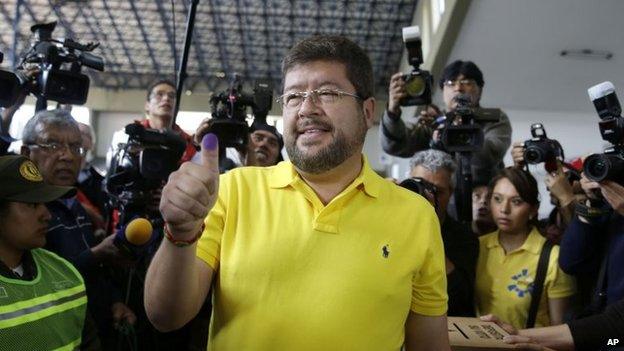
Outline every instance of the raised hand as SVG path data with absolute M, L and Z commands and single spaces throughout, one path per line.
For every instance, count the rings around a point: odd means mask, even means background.
M 407 93 L 405 90 L 405 83 L 403 79 L 403 73 L 398 72 L 394 74 L 391 78 L 389 86 L 389 92 L 388 111 L 396 115 L 400 114 L 401 112 L 399 101 L 407 95 Z
M 524 146 L 523 142 L 516 142 L 512 144 L 511 154 L 514 164 L 514 166 L 518 168 L 522 168 L 525 164 L 524 157 Z
M 160 211 L 167 224 L 170 233 L 175 239 L 188 240 L 196 236 L 200 229 L 203 221 L 216 202 L 218 191 L 219 179 L 218 140 L 216 135 L 209 133 L 204 136 L 201 143 L 201 165 L 190 162 L 183 163 L 179 170 L 171 174 L 167 183 L 163 189 L 160 205 Z

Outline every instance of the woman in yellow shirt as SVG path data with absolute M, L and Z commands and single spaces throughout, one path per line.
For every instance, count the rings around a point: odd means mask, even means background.
M 497 227 L 496 231 L 480 237 L 480 252 L 477 264 L 475 296 L 477 313 L 481 315 L 494 314 L 507 321 L 517 328 L 525 327 L 533 294 L 533 284 L 542 247 L 546 240 L 536 228 L 539 203 L 537 183 L 528 171 L 510 167 L 501 171 L 489 184 L 490 196 L 490 208 Z M 558 266 L 559 246 L 554 246 L 551 252 L 535 321 L 535 326 L 557 325 L 563 323 L 563 317 L 568 307 L 570 298 L 575 293 L 575 283 L 572 277 L 565 274 Z

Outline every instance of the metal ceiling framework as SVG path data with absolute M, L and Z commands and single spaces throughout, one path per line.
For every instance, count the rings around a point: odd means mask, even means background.
M 187 70 L 186 88 L 198 91 L 214 91 L 227 85 L 227 79 L 237 72 L 248 83 L 259 79 L 272 81 L 275 87 L 279 87 L 281 80 L 281 60 L 290 47 L 299 40 L 317 34 L 340 34 L 351 38 L 367 50 L 373 62 L 379 96 L 386 93 L 389 77 L 398 69 L 404 46 L 401 37 L 401 28 L 410 25 L 418 1 L 402 0 L 315 0 L 199 0 Z M 92 85 L 108 89 L 143 89 L 157 77 L 174 77 L 174 66 L 179 60 L 184 42 L 188 0 L 3 0 L 0 4 L 0 51 L 4 52 L 8 63 L 16 53 L 17 57 L 29 47 L 30 25 L 57 20 L 58 24 L 53 37 L 70 37 L 82 43 L 96 41 L 101 45 L 93 53 L 104 58 L 106 63 L 105 72 L 85 71 L 92 79 Z M 174 50 L 179 59 L 174 61 Z

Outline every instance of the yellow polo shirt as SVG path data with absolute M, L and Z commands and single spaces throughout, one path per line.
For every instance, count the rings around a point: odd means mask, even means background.
M 214 293 L 214 302 L 209 341 L 209 350 L 399 350 L 404 340 L 404 324 L 410 310 L 423 315 L 437 316 L 445 314 L 447 304 L 444 254 L 438 221 L 433 209 L 425 199 L 378 176 L 364 159 L 362 172 L 351 184 L 325 206 L 288 161 L 268 168 L 249 167 L 235 169 L 221 176 L 218 201 L 206 219 L 206 227 L 198 245 L 197 256 L 218 272 Z
M 547 240 L 534 227 L 521 247 L 507 254 L 499 243 L 498 231 L 480 237 L 480 249 L 476 273 L 476 291 L 475 295 L 477 315 L 494 314 L 518 328 L 524 328 L 527 320 L 531 299 L 531 292 L 543 243 Z M 548 298 L 562 298 L 572 296 L 575 292 L 575 280 L 560 269 L 558 264 L 559 246 L 554 246 L 551 252 L 542 295 L 538 309 L 535 327 L 550 326 Z

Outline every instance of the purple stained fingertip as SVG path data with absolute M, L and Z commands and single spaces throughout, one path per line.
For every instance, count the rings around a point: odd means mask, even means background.
M 203 147 L 208 150 L 215 150 L 218 144 L 218 139 L 216 135 L 212 133 L 208 133 L 203 137 L 202 142 Z

